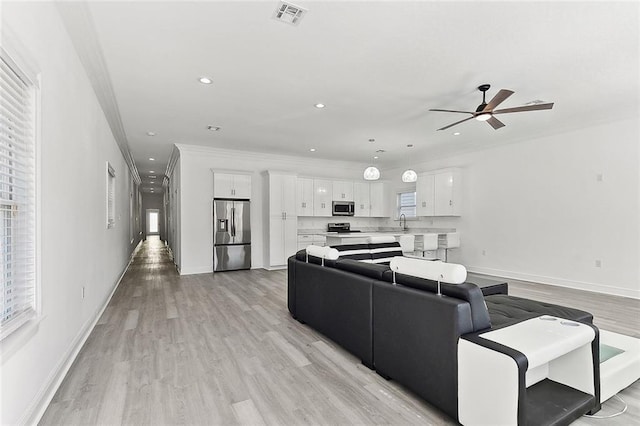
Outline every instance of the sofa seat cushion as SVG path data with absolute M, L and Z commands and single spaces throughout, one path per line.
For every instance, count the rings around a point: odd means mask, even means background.
M 485 296 L 485 300 L 491 320 L 492 328 L 500 328 L 520 322 L 524 320 L 544 315 L 549 315 L 572 320 L 591 324 L 593 320 L 592 314 L 576 309 L 518 297 L 501 294 Z
M 350 259 L 341 259 L 336 262 L 335 267 L 338 269 L 354 273 L 378 280 L 382 280 L 385 272 L 389 271 L 389 267 L 381 264 L 377 264 L 367 263 Z

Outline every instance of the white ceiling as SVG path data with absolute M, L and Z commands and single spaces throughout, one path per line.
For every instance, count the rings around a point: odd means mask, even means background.
M 164 172 L 173 143 L 376 163 L 383 167 L 402 164 L 410 165 L 432 158 L 565 131 L 595 122 L 603 122 L 638 115 L 639 79 L 639 2 L 562 2 L 306 1 L 293 1 L 309 10 L 297 27 L 272 19 L 277 1 L 139 2 L 90 2 L 89 9 L 130 148 L 146 188 L 149 170 Z M 501 107 L 518 106 L 536 100 L 555 102 L 553 110 L 500 115 L 506 127 L 494 131 L 488 124 L 472 120 L 443 132 L 435 129 L 462 119 L 463 115 L 426 111 L 430 108 L 474 110 L 482 98 L 476 87 L 483 83 L 491 83 L 488 99 L 503 87 L 516 91 Z M 198 83 L 199 76 L 209 76 L 214 82 L 209 86 Z M 209 132 L 207 125 L 221 126 L 220 132 Z M 318 101 L 328 105 L 323 110 L 313 107 Z M 377 149 L 388 151 L 373 161 Z

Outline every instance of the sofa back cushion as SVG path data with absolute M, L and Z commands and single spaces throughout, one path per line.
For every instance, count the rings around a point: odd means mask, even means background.
M 371 257 L 368 244 L 349 244 L 345 245 L 337 245 L 331 247 L 338 251 L 339 259 L 346 259 L 359 260 L 370 261 Z
M 382 264 L 388 264 L 394 257 L 403 255 L 401 247 L 398 241 L 393 242 L 373 243 L 369 243 L 369 249 L 371 257 L 370 263 Z
M 382 280 L 385 272 L 389 271 L 388 266 L 377 264 L 367 263 L 350 259 L 346 259 L 342 260 L 340 259 L 336 262 L 335 267 L 342 270 L 362 275 L 378 280 Z
M 474 284 L 470 283 L 455 284 L 441 283 L 441 291 L 443 295 L 463 300 L 469 303 L 470 307 L 474 331 L 480 331 L 491 327 L 491 322 L 488 310 L 481 289 Z M 433 293 L 437 293 L 437 282 L 430 280 L 400 273 L 396 273 L 396 283 L 408 287 Z M 390 272 L 384 274 L 384 279 L 388 281 L 391 279 Z

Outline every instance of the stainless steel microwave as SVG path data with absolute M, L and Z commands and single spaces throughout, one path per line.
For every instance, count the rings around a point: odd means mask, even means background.
M 333 201 L 332 206 L 332 216 L 354 216 L 355 203 L 352 201 Z

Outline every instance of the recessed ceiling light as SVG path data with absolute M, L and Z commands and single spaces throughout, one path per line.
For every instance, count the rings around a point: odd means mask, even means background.
M 315 148 L 311 148 L 310 150 L 311 152 L 315 152 L 317 150 Z
M 456 136 L 460 135 L 462 133 L 458 132 L 454 132 L 453 135 Z
M 149 160 L 151 161 L 155 161 L 155 158 L 151 158 L 150 156 Z
M 154 171 L 150 171 L 149 173 L 156 173 Z
M 154 175 L 150 175 L 149 178 L 154 179 L 157 177 Z
M 326 105 L 322 103 L 316 103 L 318 104 L 313 105 L 317 108 L 321 109 L 325 107 Z
M 211 131 L 217 131 L 221 130 L 221 127 L 217 126 L 216 126 L 211 125 L 207 126 L 207 129 Z
M 376 159 L 380 158 L 377 156 L 372 157 L 375 159 Z
M 206 77 L 200 77 L 199 80 L 200 83 L 205 84 L 212 84 L 212 80 L 210 78 Z
M 156 135 L 156 133 L 151 131 L 150 131 L 146 132 L 147 137 L 148 136 L 152 136 L 151 137 Z

